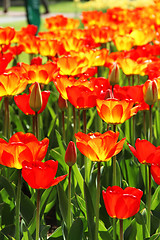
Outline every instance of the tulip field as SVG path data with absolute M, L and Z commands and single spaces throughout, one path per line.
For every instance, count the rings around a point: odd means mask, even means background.
M 41 32 L 37 30 L 37 26 L 32 25 L 16 30 L 12 27 L 0 27 L 0 173 L 0 240 L 7 240 L 124 240 L 160 240 L 160 101 L 160 1 L 155 0 L 153 5 L 130 9 L 117 7 L 108 9 L 104 11 L 83 11 L 80 19 L 68 18 L 62 15 L 52 16 L 45 19 L 45 31 Z

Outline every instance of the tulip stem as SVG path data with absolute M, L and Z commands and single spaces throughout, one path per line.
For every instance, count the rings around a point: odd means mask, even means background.
M 113 185 L 112 183 L 113 186 L 116 185 L 116 179 L 117 181 L 116 176 L 116 156 L 117 155 L 113 156 Z M 113 218 L 113 240 L 116 240 L 116 220 L 117 219 Z M 116 126 L 114 123 L 113 127 L 113 131 L 116 132 Z
M 63 136 L 63 140 L 66 141 L 65 136 L 65 123 L 64 114 L 64 110 L 62 110 L 62 122 Z
M 116 240 L 116 218 L 113 218 L 113 240 Z
M 4 100 L 5 113 L 4 126 L 4 135 L 8 140 L 10 136 L 10 121 L 9 106 L 9 98 L 7 97 L 5 97 Z
M 113 156 L 113 186 L 116 185 L 116 156 L 117 155 Z M 113 127 L 113 131 L 116 132 L 116 126 L 114 123 Z
M 39 240 L 40 224 L 40 197 L 41 193 L 39 188 L 37 191 L 37 202 L 36 217 L 36 240 Z
M 149 118 L 150 132 L 150 141 L 152 144 L 152 108 L 150 104 L 149 107 Z
M 144 133 L 144 139 L 146 139 L 146 111 L 143 111 L 143 119 Z
M 71 225 L 72 222 L 71 217 L 71 176 L 72 166 L 69 166 L 69 171 L 68 186 L 68 232 L 69 232 Z
M 118 220 L 120 221 L 120 240 L 123 240 L 123 219 Z
M 75 143 L 75 139 L 76 127 L 76 113 L 74 105 L 73 107 L 73 133 L 74 141 Z
M 99 222 L 99 210 L 100 194 L 100 164 L 102 163 L 98 162 L 97 161 L 98 166 L 97 179 L 97 184 L 96 199 L 96 219 L 95 234 L 95 240 L 98 240 L 98 236 Z
M 150 234 L 151 220 L 151 213 L 150 215 L 151 209 L 151 173 L 150 166 L 148 166 L 149 177 L 148 192 L 148 199 L 147 214 L 147 223 L 149 235 L 150 238 Z
M 85 156 L 84 155 L 84 159 L 85 173 L 85 181 L 87 185 L 89 181 L 88 164 L 89 164 Z M 87 131 L 87 127 L 86 126 L 87 124 L 86 121 L 87 123 L 86 118 L 86 111 L 87 110 L 83 109 L 83 130 L 86 135 Z
M 18 180 L 17 189 L 16 204 L 16 208 L 15 212 L 16 210 L 15 215 L 16 213 L 15 220 L 15 239 L 18 240 L 20 239 L 20 223 L 19 219 L 20 215 L 20 210 L 21 194 L 21 171 L 22 170 L 18 169 Z
M 33 134 L 37 137 L 35 138 L 39 139 L 39 130 L 38 117 L 38 113 L 36 112 L 34 116 L 33 114 Z
M 87 131 L 87 127 L 86 124 L 87 126 L 86 121 L 86 111 L 87 110 L 83 109 L 83 130 L 86 135 Z

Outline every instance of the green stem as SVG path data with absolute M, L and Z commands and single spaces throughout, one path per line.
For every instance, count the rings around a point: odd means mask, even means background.
M 150 215 L 151 209 L 151 175 L 150 166 L 148 166 L 149 177 L 148 180 L 149 180 L 148 187 L 148 202 L 147 206 L 148 204 L 147 209 L 147 223 L 149 235 L 150 238 L 150 234 L 151 222 L 151 213 Z
M 75 142 L 75 140 L 76 126 L 76 116 L 75 107 L 73 105 L 73 138 Z
M 19 220 L 20 214 L 20 210 L 21 194 L 21 171 L 22 170 L 18 169 L 18 180 L 17 191 L 16 202 L 15 219 L 15 238 L 16 240 L 20 240 L 20 220 L 19 222 L 20 218 Z
M 36 217 L 36 240 L 39 240 L 40 224 L 40 197 L 41 193 L 39 188 L 37 191 L 37 202 Z
M 85 181 L 87 185 L 89 181 L 88 170 L 88 161 L 84 155 L 84 159 L 85 173 Z M 86 135 L 87 130 L 86 123 L 86 111 L 87 110 L 83 109 L 83 130 Z
M 78 109 L 78 131 L 80 131 L 80 121 L 81 123 L 80 119 L 81 121 L 80 113 L 80 109 Z
M 116 218 L 113 218 L 113 240 L 116 240 Z
M 71 176 L 72 166 L 69 166 L 69 171 L 68 186 L 68 233 L 69 231 L 72 223 L 71 216 Z
M 86 119 L 86 111 L 87 110 L 83 109 L 83 130 L 86 135 L 87 131 L 87 127 L 86 124 L 87 126 Z
M 35 138 L 39 139 L 39 126 L 38 117 L 38 113 L 35 113 L 35 115 L 33 115 L 33 134 L 37 137 Z
M 116 185 L 116 156 L 117 155 L 113 156 L 113 186 Z M 113 125 L 113 131 L 116 132 L 116 125 Z
M 120 240 L 123 240 L 123 219 L 118 220 L 120 221 Z
M 150 133 L 150 141 L 152 144 L 152 108 L 150 104 L 149 109 L 149 119 Z
M 64 114 L 64 110 L 62 110 L 62 122 L 63 136 L 63 140 L 66 141 L 65 134 L 65 123 Z
M 98 236 L 99 224 L 99 210 L 100 194 L 100 164 L 102 163 L 98 162 L 97 161 L 98 166 L 97 179 L 97 184 L 96 199 L 96 219 L 95 234 L 95 240 L 98 240 Z
M 116 185 L 116 179 L 117 181 L 116 176 L 116 156 L 117 155 L 113 156 L 113 182 L 112 180 L 113 184 L 112 183 L 113 186 Z M 116 220 L 117 219 L 113 218 L 113 240 L 116 240 Z M 113 125 L 113 131 L 116 132 L 116 125 Z
M 143 119 L 144 133 L 144 137 L 146 140 L 146 111 L 143 111 Z
M 5 114 L 4 118 L 5 116 L 4 123 L 4 135 L 8 140 L 10 137 L 10 121 L 9 106 L 9 98 L 7 97 L 5 97 L 4 100 L 5 113 L 4 116 Z

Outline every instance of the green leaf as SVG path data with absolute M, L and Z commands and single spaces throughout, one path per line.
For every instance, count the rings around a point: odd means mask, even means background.
M 10 104 L 9 109 L 11 117 L 11 121 L 14 122 L 15 126 L 16 124 L 16 132 L 22 132 L 20 131 L 25 132 L 25 130 L 24 130 L 22 122 L 20 117 L 18 116 L 20 115 L 17 115 L 11 105 Z
M 57 228 L 53 233 L 54 234 L 51 234 L 48 240 L 52 239 L 53 238 L 57 238 L 63 236 L 62 231 L 62 227 L 61 226 Z
M 151 209 L 153 210 L 158 206 L 160 197 L 160 184 L 156 189 L 152 197 L 151 205 Z
M 83 223 L 81 219 L 79 218 L 77 218 L 73 223 L 70 229 L 68 237 L 69 240 L 76 240 L 74 239 L 78 240 L 82 240 L 83 232 Z
M 21 196 L 21 206 L 20 204 L 21 212 L 22 216 L 25 221 L 28 226 L 29 224 L 32 219 L 36 208 L 33 203 L 28 196 L 26 196 L 22 191 Z
M 136 224 L 135 220 L 134 219 L 129 226 L 125 231 L 124 234 L 124 240 L 135 240 L 136 238 L 137 231 Z
M 108 230 L 108 228 L 107 230 L 104 224 L 100 219 L 99 221 L 99 232 L 98 236 L 99 234 L 98 240 L 101 240 L 105 239 L 109 240 L 113 240 Z
M 22 219 L 22 223 L 21 223 L 23 235 L 22 240 L 33 240 L 33 239 L 30 234 L 26 226 L 24 221 Z
M 67 164 L 66 164 L 64 159 L 61 153 L 60 152 L 60 148 L 59 147 L 57 148 L 51 149 L 50 154 L 51 155 L 53 159 L 58 161 L 58 163 L 60 163 L 66 173 L 68 171 L 68 167 Z
M 62 155 L 63 159 L 65 159 L 65 149 L 63 145 L 62 138 L 60 134 L 57 130 L 55 130 L 58 143 L 60 150 L 60 151 Z
M 12 185 L 8 180 L 8 179 L 3 176 L 0 176 L 0 188 L 4 188 L 10 197 L 10 198 L 14 198 L 15 197 L 14 190 L 13 186 Z
M 72 166 L 72 170 L 75 176 L 77 181 L 82 194 L 83 199 L 84 197 L 84 191 L 83 184 L 84 180 L 82 176 L 78 167 L 77 163 L 76 163 Z
M 6 226 L 6 227 L 1 230 L 1 234 L 2 233 L 7 236 L 10 237 L 8 236 L 13 237 L 14 237 L 15 231 L 15 225 L 13 224 L 9 225 Z
M 59 206 L 63 220 L 66 226 L 68 226 L 67 222 L 68 220 L 67 214 L 68 212 L 68 199 L 65 193 L 61 184 L 59 183 L 57 186 L 58 193 L 59 205 Z
M 160 236 L 160 233 L 156 233 L 158 234 L 155 234 L 148 238 L 145 238 L 145 240 L 159 240 Z
M 89 239 L 94 239 L 95 232 L 95 228 L 94 217 L 95 216 L 93 204 L 90 194 L 89 190 L 86 183 L 85 182 L 84 180 L 84 194 L 86 203 L 87 215 L 88 225 Z
M 50 226 L 46 225 L 44 225 L 40 227 L 41 231 L 40 232 L 40 239 L 45 240 L 47 240 L 47 235 L 48 231 L 50 228 Z
M 139 211 L 135 216 L 135 219 L 137 223 L 141 225 L 145 225 L 146 223 L 146 216 L 145 215 L 140 213 Z
M 86 205 L 86 204 L 83 198 L 82 198 L 78 195 L 76 193 L 75 197 L 76 195 L 76 199 L 79 207 L 82 212 L 87 219 Z
M 44 190 L 43 194 L 41 196 L 40 213 L 41 218 L 43 214 L 46 206 L 47 204 L 48 199 L 53 189 L 52 187 L 49 188 Z

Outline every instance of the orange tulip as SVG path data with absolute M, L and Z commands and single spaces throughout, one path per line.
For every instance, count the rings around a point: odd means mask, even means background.
M 30 24 L 25 27 L 22 27 L 20 30 L 15 32 L 15 35 L 13 39 L 12 38 L 12 43 L 20 43 L 21 40 L 20 39 L 25 36 L 28 35 L 36 35 L 38 28 L 38 27 L 34 25 L 30 25 Z
M 41 141 L 37 141 L 39 140 L 31 133 L 29 133 L 25 134 L 21 132 L 16 132 L 9 140 L 9 142 L 4 141 L 6 140 L 0 139 L 0 164 L 7 166 L 7 167 L 21 169 L 22 167 L 22 162 L 25 161 L 29 162 L 38 161 L 42 161 L 44 158 L 46 154 L 49 142 L 50 141 L 46 138 Z
M 18 94 L 24 91 L 28 83 L 28 81 L 22 76 L 15 71 L 11 72 L 12 69 L 11 68 L 9 73 L 4 73 L 0 75 L 0 95 L 1 97 L 6 96 L 13 96 Z
M 62 15 L 56 15 L 58 16 L 53 16 L 45 19 L 46 23 L 46 28 L 53 31 L 53 30 L 62 29 L 73 29 L 78 27 L 80 22 L 78 19 L 74 19 L 65 17 Z
M 126 99 L 127 100 L 120 100 L 113 98 L 105 100 L 103 100 L 97 99 L 97 111 L 99 115 L 103 120 L 109 124 L 120 124 L 124 122 L 131 117 L 137 113 L 139 108 L 138 106 L 133 107 L 134 102 Z
M 39 140 L 31 133 L 29 133 L 25 134 L 21 132 L 16 132 L 9 140 L 9 142 L 4 141 L 6 140 L 0 139 L 0 164 L 4 165 L 8 167 L 20 169 L 22 168 L 22 163 L 24 160 L 29 162 L 38 161 L 42 161 L 44 158 L 46 154 L 49 142 L 50 141 L 46 138 L 41 141 L 37 141 Z
M 24 51 L 29 54 L 38 54 L 39 52 L 38 44 L 39 42 L 39 37 L 32 35 L 23 35 L 19 40 L 24 47 Z
M 77 147 L 82 154 L 83 154 L 92 161 L 99 161 L 97 162 L 109 161 L 112 156 L 116 155 L 122 150 L 124 142 L 125 142 L 125 138 L 124 138 L 118 142 L 117 142 L 119 134 L 119 132 L 108 131 L 103 134 L 99 133 L 100 132 L 85 134 L 79 131 L 76 135 L 75 133 Z
M 15 34 L 15 29 L 11 27 L 0 27 L 0 45 L 8 45 L 10 44 L 12 39 L 14 38 Z
M 66 57 L 62 57 L 57 60 L 57 65 L 60 70 L 59 71 L 60 74 L 63 75 L 67 75 L 71 76 L 70 75 L 74 76 L 78 74 L 83 73 L 89 68 L 88 64 L 88 60 L 85 58 L 82 59 L 78 57 L 64 56 Z
M 22 163 L 24 160 L 29 161 L 33 161 L 33 157 L 31 152 L 30 150 L 24 143 L 20 142 L 14 142 L 10 141 L 9 143 L 2 139 L 0 139 L 0 164 L 1 164 L 8 167 L 13 168 L 21 169 L 22 167 Z
M 67 100 L 68 98 L 67 94 L 66 89 L 68 86 L 72 86 L 76 81 L 77 80 L 73 77 L 70 77 L 58 75 L 54 80 L 54 83 L 59 93 L 61 94 L 62 98 Z
M 123 72 L 127 75 L 135 74 L 139 74 L 143 76 L 145 75 L 145 70 L 147 66 L 148 63 L 146 59 L 140 58 L 139 58 L 136 60 L 134 60 L 130 58 L 126 57 L 127 58 L 119 58 L 118 61 L 119 66 L 121 67 Z
M 56 76 L 58 72 L 56 64 L 55 64 L 51 62 L 47 62 L 46 64 L 40 65 L 35 65 L 37 64 L 30 65 L 23 63 L 21 64 L 21 68 L 23 68 L 28 78 L 28 83 L 33 83 L 37 82 L 43 84 L 47 84 L 51 81 L 52 81 L 54 76 Z
M 38 45 L 39 43 L 39 51 L 40 55 L 50 57 L 50 56 L 54 57 L 57 53 L 58 55 L 60 43 L 56 40 L 50 39 L 51 40 L 45 39 L 40 39 Z

